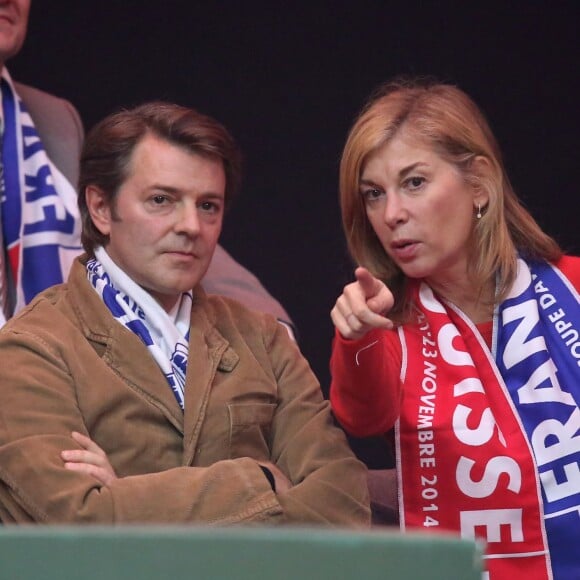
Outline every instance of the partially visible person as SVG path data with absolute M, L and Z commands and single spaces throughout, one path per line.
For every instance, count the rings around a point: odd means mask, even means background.
M 339 422 L 355 436 L 382 434 L 395 427 L 398 485 L 371 491 L 393 501 L 398 492 L 401 529 L 454 530 L 465 536 L 485 539 L 488 579 L 570 579 L 579 577 L 580 507 L 580 311 L 579 306 L 580 258 L 563 255 L 557 243 L 542 230 L 517 199 L 505 171 L 498 145 L 481 111 L 465 93 L 451 85 L 408 80 L 384 85 L 361 112 L 347 138 L 340 167 L 340 194 L 344 229 L 356 267 L 355 281 L 347 285 L 330 314 L 336 328 L 331 364 L 331 403 Z
M 78 177 L 78 165 L 83 136 L 83 128 L 78 114 L 71 103 L 35 89 L 12 81 L 5 63 L 19 51 L 25 39 L 31 0 L 2 0 L 0 4 L 0 90 L 1 98 L 0 119 L 3 177 L 0 183 L 0 326 L 42 290 L 65 279 L 73 259 L 81 252 L 80 227 L 75 188 Z
M 202 286 L 207 293 L 216 294 L 237 300 L 251 309 L 270 314 L 276 318 L 286 329 L 293 340 L 298 340 L 299 334 L 293 320 L 278 300 L 273 297 L 254 274 L 234 259 L 219 243 L 216 248 L 207 272 L 202 280 Z
M 152 103 L 108 116 L 88 134 L 81 160 L 79 197 L 84 255 L 74 262 L 67 283 L 47 289 L 0 330 L 0 360 L 9 361 L 0 374 L 0 521 L 4 523 L 66 523 L 131 524 L 135 523 L 286 524 L 368 527 L 370 518 L 365 466 L 354 457 L 341 430 L 333 424 L 329 405 L 299 348 L 274 317 L 247 309 L 236 301 L 205 293 L 200 284 L 212 258 L 221 231 L 223 214 L 239 182 L 239 152 L 231 136 L 220 123 L 195 111 L 167 103 Z
M 42 290 L 66 279 L 73 259 L 81 253 L 79 216 L 76 201 L 79 161 L 84 132 L 79 114 L 70 102 L 12 80 L 4 63 L 19 52 L 25 40 L 31 4 L 30 0 L 0 0 L 0 67 L 2 78 L 0 88 L 0 122 L 1 164 L 4 169 L 4 179 L 0 186 L 0 326 Z M 274 315 L 294 338 L 295 330 L 291 317 L 255 276 L 218 245 L 211 265 L 203 281 L 206 290 L 236 299 L 251 308 Z M 34 194 L 24 197 L 27 190 L 32 190 Z

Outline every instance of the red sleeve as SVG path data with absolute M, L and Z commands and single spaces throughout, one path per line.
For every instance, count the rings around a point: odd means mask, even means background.
M 389 430 L 398 418 L 401 392 L 400 373 L 402 358 L 401 348 L 396 331 L 377 330 L 369 333 L 359 340 L 345 340 L 337 331 L 334 339 L 330 364 L 331 378 L 330 399 L 335 416 L 344 428 L 353 435 L 360 437 L 382 434 Z
M 564 256 L 554 264 L 566 277 L 578 292 L 580 292 L 580 257 L 572 256 Z

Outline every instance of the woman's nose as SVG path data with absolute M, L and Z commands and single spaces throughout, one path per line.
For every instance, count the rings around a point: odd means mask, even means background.
M 395 194 L 391 194 L 386 201 L 384 212 L 384 222 L 391 228 L 395 228 L 398 224 L 403 223 L 408 219 L 408 213 L 400 197 Z

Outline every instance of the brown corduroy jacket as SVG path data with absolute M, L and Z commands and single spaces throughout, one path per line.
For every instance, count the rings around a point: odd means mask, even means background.
M 271 316 L 255 313 L 232 301 L 195 290 L 185 391 L 185 413 L 178 405 L 164 375 L 139 338 L 115 320 L 87 280 L 83 259 L 75 261 L 68 283 L 47 290 L 0 330 L 0 521 L 7 523 L 93 523 L 97 524 L 194 523 L 221 525 L 240 523 L 282 524 L 289 523 L 367 527 L 370 519 L 365 467 L 352 454 L 341 431 L 333 425 L 328 405 L 311 370 L 287 332 Z M 106 452 L 119 479 L 105 487 L 90 476 L 65 469 L 59 452 L 77 447 L 70 435 L 73 430 L 87 434 Z M 288 476 L 294 487 L 282 494 L 274 493 L 258 462 L 273 462 Z

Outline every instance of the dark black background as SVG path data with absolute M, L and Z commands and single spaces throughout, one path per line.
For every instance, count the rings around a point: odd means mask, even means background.
M 343 285 L 351 279 L 351 265 L 345 250 L 337 200 L 337 171 L 342 145 L 355 114 L 376 85 L 398 74 L 435 75 L 466 90 L 484 109 L 504 151 L 506 164 L 517 192 L 545 229 L 573 254 L 580 251 L 578 231 L 579 147 L 579 2 L 538 1 L 466 2 L 386 2 L 374 0 L 292 2 L 129 0 L 33 0 L 28 39 L 20 55 L 8 65 L 14 78 L 72 100 L 88 128 L 114 109 L 152 99 L 172 100 L 215 116 L 231 130 L 245 153 L 244 189 L 227 217 L 222 242 L 236 258 L 259 275 L 269 290 L 283 303 L 299 327 L 301 346 L 326 391 L 332 328 L 328 313 Z

